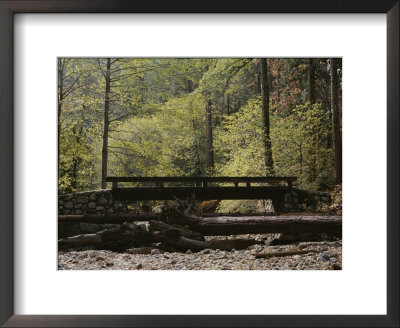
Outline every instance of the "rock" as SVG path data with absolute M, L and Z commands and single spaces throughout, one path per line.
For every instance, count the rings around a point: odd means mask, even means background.
M 322 254 L 318 255 L 316 259 L 319 261 L 329 261 L 330 257 L 329 255 L 325 254 Z
M 72 201 L 69 201 L 65 203 L 64 206 L 66 209 L 72 209 L 73 207 L 74 206 Z
M 103 211 L 104 209 L 104 207 L 102 206 L 97 206 L 96 209 L 96 211 Z
M 106 205 L 108 202 L 107 198 L 103 197 L 100 197 L 98 201 L 98 203 L 102 205 Z
M 151 255 L 156 255 L 160 254 L 160 250 L 158 249 L 154 249 L 151 251 Z
M 79 215 L 83 213 L 81 209 L 76 209 L 74 212 L 75 215 Z
M 92 202 L 89 202 L 87 206 L 88 208 L 92 209 L 96 208 L 96 203 Z
M 192 254 L 192 252 L 189 248 L 186 253 L 187 254 Z
M 337 265 L 336 263 L 332 265 L 332 269 L 335 270 L 342 270 L 342 268 L 338 263 Z
M 301 250 L 307 247 L 307 244 L 303 243 L 299 243 L 298 248 Z
M 89 200 L 93 201 L 97 199 L 95 198 L 97 198 L 95 193 L 91 193 L 89 197 Z
M 142 263 L 138 263 L 136 266 L 136 269 L 139 270 L 143 268 L 143 267 Z
M 79 203 L 87 203 L 89 201 L 89 197 L 87 196 L 78 196 L 76 200 L 78 204 Z
M 108 208 L 110 209 L 107 209 L 106 213 L 107 211 L 107 214 L 111 214 L 115 212 L 114 211 L 112 208 Z
M 293 258 L 297 260 L 298 259 L 302 256 L 298 255 L 294 255 Z
M 72 199 L 73 197 L 73 195 L 69 194 L 68 195 L 64 195 L 62 196 L 64 200 L 64 201 L 68 201 Z
M 205 249 L 199 252 L 202 254 L 210 254 L 211 249 L 210 251 L 210 249 Z
M 124 207 L 123 206 L 122 202 L 118 201 L 117 200 L 114 204 L 114 208 L 117 209 Z
M 338 260 L 334 257 L 331 257 L 329 260 L 332 262 L 336 262 Z
M 105 259 L 105 258 L 101 256 L 97 256 L 99 257 L 96 257 L 96 261 L 104 261 Z

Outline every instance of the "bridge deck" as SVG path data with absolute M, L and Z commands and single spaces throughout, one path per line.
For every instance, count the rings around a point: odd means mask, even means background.
M 114 183 L 112 191 L 114 199 L 119 200 L 168 200 L 177 198 L 184 199 L 194 196 L 197 200 L 226 199 L 277 199 L 282 197 L 291 187 L 293 182 L 298 179 L 295 177 L 107 177 L 105 181 Z M 118 187 L 119 182 L 139 183 L 141 186 L 129 187 Z M 285 186 L 277 185 L 282 182 L 286 182 Z M 229 183 L 233 183 L 233 186 L 225 186 Z M 150 187 L 145 186 L 147 184 L 154 184 Z M 251 183 L 257 183 L 257 185 L 251 185 Z M 244 182 L 245 186 L 239 184 Z M 263 186 L 259 184 L 269 184 Z M 191 184 L 195 186 L 187 186 Z

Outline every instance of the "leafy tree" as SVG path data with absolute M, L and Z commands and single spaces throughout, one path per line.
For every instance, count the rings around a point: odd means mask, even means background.
M 199 176 L 208 174 L 240 176 L 279 175 L 294 175 L 299 177 L 299 185 L 305 188 L 327 189 L 331 187 L 333 178 L 340 180 L 340 154 L 333 155 L 341 149 L 341 60 L 322 58 L 272 58 L 140 58 L 60 58 L 58 64 L 59 192 L 63 193 L 105 187 L 106 175 L 169 176 Z M 226 202 L 224 206 L 228 209 L 237 206 L 237 202 Z M 240 208 L 248 208 L 248 203 L 241 203 Z

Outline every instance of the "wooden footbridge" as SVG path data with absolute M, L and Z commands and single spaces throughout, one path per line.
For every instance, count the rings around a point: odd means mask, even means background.
M 229 199 L 281 199 L 292 187 L 292 183 L 296 181 L 297 177 L 110 177 L 106 177 L 106 181 L 112 183 L 112 195 L 115 200 L 133 201 L 136 200 L 158 200 L 185 199 L 189 197 L 194 197 L 198 200 Z M 127 183 L 135 185 L 132 187 L 127 187 Z M 122 182 L 125 186 L 119 186 Z

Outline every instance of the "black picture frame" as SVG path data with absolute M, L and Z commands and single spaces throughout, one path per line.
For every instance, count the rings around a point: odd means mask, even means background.
M 160 327 L 168 326 L 187 327 L 312 327 L 399 327 L 399 176 L 399 0 L 212 0 L 193 1 L 177 0 L 94 0 L 90 1 L 64 0 L 40 0 L 36 1 L 0 0 L 0 61 L 1 65 L 0 80 L 0 185 L 0 323 L 7 327 Z M 293 315 L 289 316 L 277 315 L 234 316 L 218 315 L 200 315 L 192 316 L 160 315 L 156 316 L 126 315 L 109 316 L 95 315 L 14 315 L 13 280 L 13 177 L 14 173 L 13 116 L 13 17 L 15 13 L 385 13 L 387 17 L 387 243 L 387 315 L 326 315 Z

